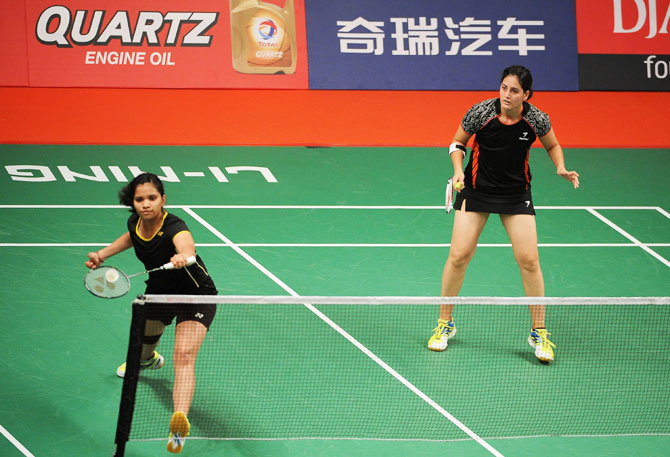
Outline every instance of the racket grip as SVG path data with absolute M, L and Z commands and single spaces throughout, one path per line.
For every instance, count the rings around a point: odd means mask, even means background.
M 161 267 L 161 269 L 166 270 L 171 270 L 175 268 L 174 264 L 171 262 L 167 263 Z M 187 261 L 186 266 L 188 266 L 192 265 L 197 262 L 196 261 L 196 256 L 192 256 L 187 258 Z

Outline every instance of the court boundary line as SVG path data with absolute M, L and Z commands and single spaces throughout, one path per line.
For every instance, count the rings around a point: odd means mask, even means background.
M 656 259 L 665 265 L 670 269 L 670 260 L 665 259 L 665 258 L 651 249 L 644 243 L 643 243 L 620 227 L 601 214 L 597 210 L 591 209 L 587 211 L 603 222 L 611 228 L 632 242 L 638 247 L 643 250 Z
M 451 243 L 235 243 L 240 247 L 318 247 L 329 248 L 333 247 L 340 248 L 344 247 L 355 248 L 397 248 L 439 248 L 450 247 Z M 92 242 L 74 243 L 47 242 L 43 243 L 0 243 L 0 247 L 89 247 L 108 246 L 110 243 Z M 636 243 L 538 243 L 538 247 L 545 248 L 557 247 L 576 248 L 615 247 L 639 247 Z M 511 243 L 480 243 L 476 247 L 491 248 L 508 248 L 512 247 Z M 196 247 L 229 247 L 226 243 L 196 243 Z M 670 243 L 643 243 L 647 246 L 656 247 L 670 247 Z
M 7 429 L 0 425 L 0 432 L 10 443 L 14 445 L 14 447 L 26 457 L 36 457 L 15 438 Z
M 183 209 L 187 208 L 196 209 L 289 209 L 320 210 L 324 209 L 365 210 L 445 210 L 444 205 L 325 205 L 171 205 L 167 204 L 165 209 Z M 0 204 L 0 209 L 128 209 L 127 206 L 116 204 L 112 205 L 98 204 L 81 205 L 71 204 Z M 670 213 L 659 206 L 638 206 L 594 205 L 572 206 L 535 206 L 535 210 L 587 210 L 591 209 L 598 210 L 655 210 L 670 219 Z
M 488 451 L 497 457 L 504 457 L 503 455 L 466 426 L 396 371 L 389 365 L 315 307 L 305 302 L 304 306 L 351 343 L 420 398 Z M 183 210 L 212 233 L 227 244 L 240 255 L 263 273 L 280 287 L 292 296 L 299 297 L 300 295 L 242 249 L 235 244 L 219 231 L 191 209 L 187 207 Z
M 670 260 L 655 252 L 649 247 L 666 247 L 666 243 L 643 243 L 598 212 L 602 210 L 653 210 L 670 219 L 670 213 L 658 206 L 606 206 L 595 205 L 591 206 L 537 206 L 536 209 L 555 210 L 581 210 L 586 211 L 627 239 L 635 246 L 641 249 L 665 265 L 670 269 Z M 189 212 L 194 208 L 201 209 L 339 209 L 423 210 L 427 209 L 432 210 L 436 209 L 443 210 L 444 206 L 408 206 L 386 205 L 381 206 L 343 205 L 166 205 L 167 209 L 177 208 Z M 310 247 L 401 247 L 403 245 L 391 244 L 341 244 L 313 243 L 309 244 L 301 243 L 290 244 L 286 243 L 259 244 L 255 243 L 241 243 L 237 246 L 252 247 L 287 247 L 291 246 Z M 0 209 L 100 209 L 127 208 L 122 205 L 0 205 Z M 450 247 L 449 243 L 439 244 L 404 244 L 404 247 Z M 478 244 L 477 247 L 511 247 L 510 243 L 502 244 Z M 561 244 L 544 244 L 540 243 L 538 247 L 555 247 L 564 246 Z M 17 246 L 11 243 L 0 243 L 0 247 Z M 606 247 L 620 246 L 618 244 L 611 244 Z M 41 243 L 41 247 L 48 246 Z

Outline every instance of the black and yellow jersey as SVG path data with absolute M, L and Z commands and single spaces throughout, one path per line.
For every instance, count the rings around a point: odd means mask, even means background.
M 172 256 L 176 254 L 176 250 L 173 239 L 178 233 L 189 231 L 185 222 L 175 215 L 164 212 L 163 222 L 159 229 L 149 238 L 142 237 L 139 232 L 139 225 L 142 218 L 136 213 L 132 213 L 127 222 L 128 229 L 136 255 L 143 264 L 147 270 L 159 267 L 169 262 Z M 200 257 L 196 256 L 196 264 L 180 269 L 158 271 L 149 274 L 145 293 L 154 294 L 179 294 L 208 295 L 217 293 L 214 283 Z

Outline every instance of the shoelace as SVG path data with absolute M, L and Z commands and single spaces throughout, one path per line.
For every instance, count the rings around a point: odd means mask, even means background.
M 444 335 L 448 335 L 453 327 L 451 327 L 447 325 L 438 325 L 437 327 L 432 330 L 436 334 Z
M 554 348 L 556 347 L 554 343 L 549 340 L 548 336 L 552 334 L 550 333 L 545 330 L 546 331 L 538 331 L 532 332 L 536 335 L 531 335 L 535 344 L 541 344 L 543 348 L 547 346 L 553 347 Z
M 186 439 L 182 438 L 180 433 L 173 433 L 170 439 L 171 445 L 173 449 L 177 449 L 180 445 L 184 445 L 183 444 L 185 440 Z

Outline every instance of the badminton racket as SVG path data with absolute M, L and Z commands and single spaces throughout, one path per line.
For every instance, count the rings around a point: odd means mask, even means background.
M 453 195 L 454 191 L 453 186 L 453 178 L 449 178 L 449 179 L 446 186 L 445 197 L 445 205 L 446 213 L 448 214 L 452 211 L 453 207 Z
M 120 297 L 128 293 L 131 285 L 130 278 L 149 273 L 162 270 L 171 270 L 175 268 L 173 263 L 169 262 L 161 266 L 138 273 L 127 275 L 121 270 L 112 266 L 102 266 L 96 269 L 90 270 L 84 277 L 84 284 L 87 290 L 92 294 L 98 297 L 111 299 Z M 186 265 L 189 266 L 196 262 L 196 257 L 192 256 L 187 259 Z

